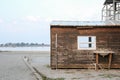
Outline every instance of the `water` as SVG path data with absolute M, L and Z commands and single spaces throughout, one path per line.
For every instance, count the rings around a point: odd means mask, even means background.
M 50 47 L 0 47 L 0 51 L 50 51 Z

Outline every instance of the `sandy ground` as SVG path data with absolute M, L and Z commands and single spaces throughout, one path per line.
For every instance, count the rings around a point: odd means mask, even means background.
M 61 80 L 63 79 L 68 80 L 120 80 L 120 69 L 113 69 L 109 70 L 107 69 L 95 71 L 94 69 L 63 69 L 51 70 L 50 65 L 49 67 L 50 63 L 50 53 L 48 52 L 49 53 L 45 52 L 47 53 L 41 55 L 32 57 L 31 60 L 31 64 L 35 67 L 36 67 L 37 70 L 41 73 L 49 78 L 54 78 L 52 79 L 58 78 L 62 78 Z
M 89 69 L 63 69 L 51 70 L 50 65 L 49 67 L 50 63 L 50 53 L 45 51 L 46 52 L 41 51 L 43 52 L 35 51 L 37 52 L 30 52 L 32 51 L 24 52 L 26 51 L 22 52 L 19 51 L 15 52 L 0 52 L 0 80 L 36 80 L 33 74 L 30 70 L 25 64 L 23 60 L 24 55 L 25 56 L 29 57 L 29 61 L 32 66 L 36 68 L 39 72 L 46 76 L 46 77 L 54 79 L 57 78 L 62 78 L 61 80 L 91 80 L 120 80 L 120 69 L 114 69 L 110 70 L 104 69 L 106 70 L 101 70 L 97 71 Z

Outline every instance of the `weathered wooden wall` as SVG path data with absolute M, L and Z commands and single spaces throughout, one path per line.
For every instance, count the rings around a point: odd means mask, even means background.
M 112 64 L 111 67 L 114 68 L 120 68 L 120 28 L 118 27 L 102 27 L 84 28 L 71 27 L 67 27 L 61 26 L 62 27 L 52 26 L 51 29 L 51 68 L 83 68 L 93 67 L 89 64 L 94 63 L 95 63 L 95 56 L 92 51 L 84 50 L 78 50 L 77 45 L 77 36 L 96 36 L 96 45 L 97 49 L 102 48 L 106 48 L 104 49 L 111 48 L 114 52 L 115 50 L 115 54 L 113 54 Z M 100 63 L 103 64 L 104 67 L 107 67 L 108 63 L 108 56 L 105 56 L 105 58 L 101 57 L 99 59 Z M 56 33 L 57 35 L 57 50 L 55 46 L 56 42 Z

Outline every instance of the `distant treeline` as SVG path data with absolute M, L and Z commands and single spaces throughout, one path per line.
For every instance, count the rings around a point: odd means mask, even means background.
M 22 42 L 20 43 L 10 43 L 0 44 L 0 47 L 49 47 L 51 45 L 42 43 L 41 44 L 37 43 L 26 43 Z

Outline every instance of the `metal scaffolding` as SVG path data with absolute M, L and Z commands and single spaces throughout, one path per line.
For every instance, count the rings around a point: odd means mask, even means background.
M 102 9 L 102 20 L 106 20 L 104 21 L 111 20 L 120 21 L 120 0 L 106 0 L 104 4 L 104 7 Z

